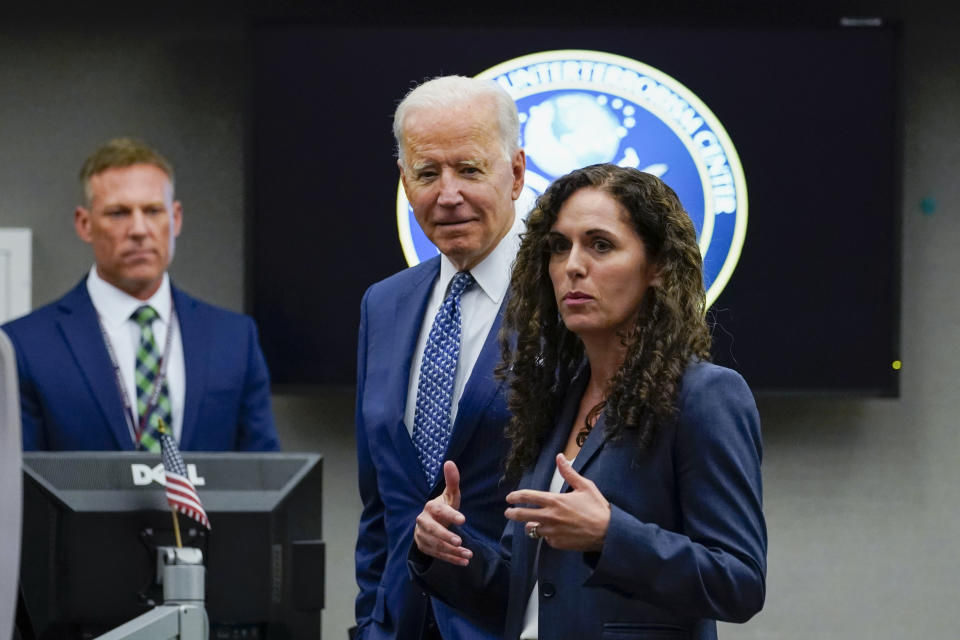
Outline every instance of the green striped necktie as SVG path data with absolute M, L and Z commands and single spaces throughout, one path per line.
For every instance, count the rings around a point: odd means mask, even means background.
M 154 407 L 147 407 L 154 391 L 154 384 L 159 374 L 161 357 L 152 328 L 152 322 L 160 316 L 149 304 L 138 308 L 131 317 L 140 327 L 140 338 L 136 353 L 135 380 L 137 391 L 137 412 L 139 419 L 137 429 L 143 422 L 143 417 L 149 408 L 150 412 L 143 434 L 138 434 L 141 448 L 154 452 L 160 453 L 158 425 L 161 420 L 167 425 L 172 424 L 170 399 L 166 379 L 162 380 L 162 385 Z

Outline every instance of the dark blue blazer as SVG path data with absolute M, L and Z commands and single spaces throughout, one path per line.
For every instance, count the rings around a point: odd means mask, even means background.
M 128 428 L 112 365 L 84 280 L 62 298 L 2 327 L 15 346 L 20 384 L 24 450 L 134 450 L 134 444 Z M 272 414 L 268 373 L 252 318 L 208 305 L 171 286 L 182 339 L 185 364 L 186 386 L 180 449 L 202 451 L 264 451 L 280 449 Z
M 539 578 L 539 639 L 716 639 L 716 620 L 743 622 L 761 609 L 765 597 L 766 531 L 761 506 L 761 440 L 759 419 L 751 392 L 738 373 L 707 363 L 694 363 L 685 372 L 679 396 L 679 422 L 662 430 L 653 448 L 639 455 L 634 438 L 610 439 L 602 416 L 573 463 L 575 470 L 595 483 L 611 505 L 611 522 L 601 551 L 588 553 L 561 551 L 525 536 L 522 523 L 508 523 L 499 548 L 463 537 L 476 554 L 466 569 L 438 561 L 430 562 L 412 548 L 410 568 L 418 581 L 491 628 L 506 629 L 503 637 L 514 640 L 519 636 L 530 592 Z M 565 447 L 587 377 L 574 382 L 536 464 L 521 479 L 519 486 L 547 491 L 555 468 L 555 455 Z
M 356 429 L 360 494 L 363 504 L 356 551 L 356 571 L 360 592 L 355 604 L 359 639 L 397 638 L 405 640 L 419 638 L 428 599 L 411 581 L 405 564 L 415 522 L 425 503 L 443 490 L 442 470 L 435 482 L 427 482 L 403 419 L 410 379 L 412 358 L 431 288 L 439 273 L 439 256 L 371 286 L 362 300 L 359 336 Z M 504 528 L 504 496 L 512 488 L 501 481 L 506 445 L 503 431 L 509 416 L 505 403 L 504 385 L 494 379 L 493 370 L 500 358 L 497 337 L 501 321 L 498 315 L 463 392 L 446 457 L 457 463 L 461 476 L 466 530 L 479 539 L 495 544 Z M 436 599 L 433 606 L 438 628 L 446 640 L 497 638 L 499 634 L 483 631 Z

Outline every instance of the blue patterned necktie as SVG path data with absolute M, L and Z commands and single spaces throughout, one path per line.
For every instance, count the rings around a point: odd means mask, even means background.
M 420 462 L 429 484 L 433 483 L 442 465 L 451 434 L 451 411 L 454 382 L 460 350 L 461 328 L 461 295 L 475 282 L 469 272 L 458 272 L 453 278 L 448 293 L 436 315 L 426 343 L 420 369 L 414 419 L 413 440 Z
M 141 333 L 136 353 L 135 380 L 137 391 L 137 413 L 141 420 L 148 407 L 154 388 L 155 381 L 159 373 L 161 356 L 157 347 L 152 328 L 152 322 L 160 316 L 151 306 L 145 305 L 138 308 L 131 317 L 140 327 Z M 148 451 L 159 452 L 161 448 L 157 428 L 160 419 L 167 425 L 171 425 L 171 409 L 166 379 L 164 379 L 154 407 L 153 406 L 143 433 L 139 434 L 141 446 Z M 142 422 L 138 422 L 138 428 Z

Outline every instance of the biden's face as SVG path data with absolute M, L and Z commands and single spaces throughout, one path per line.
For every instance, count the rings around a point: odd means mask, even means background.
M 459 270 L 471 269 L 488 255 L 511 228 L 515 217 L 514 202 L 522 191 L 525 162 L 523 151 L 519 150 L 508 157 L 499 139 L 493 100 L 479 100 L 444 109 L 416 108 L 407 114 L 403 123 L 404 162 L 400 163 L 401 179 L 407 198 L 424 233 Z
M 155 165 L 138 164 L 127 167 L 111 168 L 89 178 L 89 207 L 78 207 L 75 213 L 75 228 L 79 237 L 92 246 L 98 274 L 109 283 L 137 298 L 147 299 L 156 291 L 173 256 L 175 237 L 179 235 L 182 223 L 181 204 L 173 199 L 173 185 L 165 172 Z

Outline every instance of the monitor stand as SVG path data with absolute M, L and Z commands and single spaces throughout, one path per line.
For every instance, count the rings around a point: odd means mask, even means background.
M 204 589 L 205 571 L 201 550 L 194 548 L 167 547 L 157 547 L 157 573 L 162 579 L 164 603 L 97 638 L 97 640 L 165 640 L 171 639 L 194 640 L 209 640 L 209 622 L 204 606 Z

